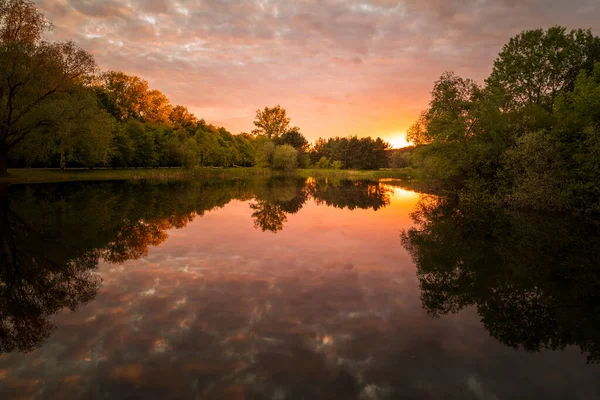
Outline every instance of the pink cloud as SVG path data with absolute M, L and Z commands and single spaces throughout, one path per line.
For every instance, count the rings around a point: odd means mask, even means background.
M 116 69 L 148 79 L 152 87 L 160 89 L 175 103 L 186 105 L 202 118 L 223 125 L 234 133 L 251 130 L 255 109 L 278 103 L 287 108 L 294 124 L 299 125 L 310 140 L 323 136 L 356 134 L 388 136 L 406 129 L 426 104 L 433 81 L 447 69 L 482 81 L 488 74 L 495 56 L 509 38 L 522 30 L 559 24 L 572 28 L 591 28 L 600 31 L 600 7 L 595 0 L 536 0 L 514 1 L 439 0 L 289 1 L 261 0 L 236 2 L 191 0 L 171 1 L 161 0 L 141 1 L 42 0 L 38 3 L 54 22 L 53 38 L 74 40 L 94 54 L 102 69 Z M 324 112 L 322 99 L 330 99 Z M 372 121 L 374 112 L 379 119 Z

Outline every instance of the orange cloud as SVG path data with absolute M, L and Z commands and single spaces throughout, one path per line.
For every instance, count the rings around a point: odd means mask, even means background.
M 555 25 L 600 29 L 600 5 L 588 0 L 555 1 L 535 0 L 476 1 L 472 0 L 410 0 L 316 1 L 312 0 L 231 2 L 190 0 L 133 0 L 126 2 L 111 0 L 40 0 L 40 4 L 56 25 L 52 38 L 72 39 L 93 53 L 103 69 L 115 69 L 147 78 L 151 85 L 167 94 L 174 103 L 186 105 L 201 118 L 226 127 L 234 133 L 251 130 L 255 109 L 280 104 L 288 110 L 294 124 L 300 126 L 309 140 L 338 135 L 380 135 L 386 139 L 407 129 L 426 105 L 433 81 L 447 69 L 482 81 L 490 70 L 494 57 L 511 36 L 524 29 Z

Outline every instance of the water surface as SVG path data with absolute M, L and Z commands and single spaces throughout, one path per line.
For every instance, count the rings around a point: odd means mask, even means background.
M 1 260 L 0 285 L 0 398 L 53 398 L 393 399 L 399 398 L 422 399 L 590 399 L 599 398 L 600 310 L 599 226 L 586 218 L 529 215 L 458 209 L 453 204 L 387 183 L 288 179 L 263 179 L 169 184 L 121 183 L 76 183 L 53 185 L 13 186 L 0 201 Z

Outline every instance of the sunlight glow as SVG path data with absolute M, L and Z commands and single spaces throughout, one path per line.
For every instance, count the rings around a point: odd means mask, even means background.
M 405 147 L 410 146 L 413 144 L 409 142 L 408 142 L 406 138 L 406 133 L 396 133 L 392 135 L 391 134 L 391 138 L 387 140 L 394 149 L 397 149 Z

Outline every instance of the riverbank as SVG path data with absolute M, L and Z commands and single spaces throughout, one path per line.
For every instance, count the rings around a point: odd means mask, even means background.
M 414 179 L 414 172 L 409 168 L 394 170 L 390 169 L 373 171 L 342 170 L 302 169 L 286 172 L 273 170 L 266 168 L 197 168 L 193 169 L 171 168 L 161 168 L 157 169 L 110 169 L 90 170 L 76 169 L 61 171 L 57 169 L 9 169 L 7 177 L 0 177 L 0 184 L 25 184 L 76 181 L 142 180 L 155 181 L 173 181 L 195 179 L 227 179 L 278 176 L 290 176 L 347 179 L 369 179 L 376 180 L 386 178 L 409 180 Z

